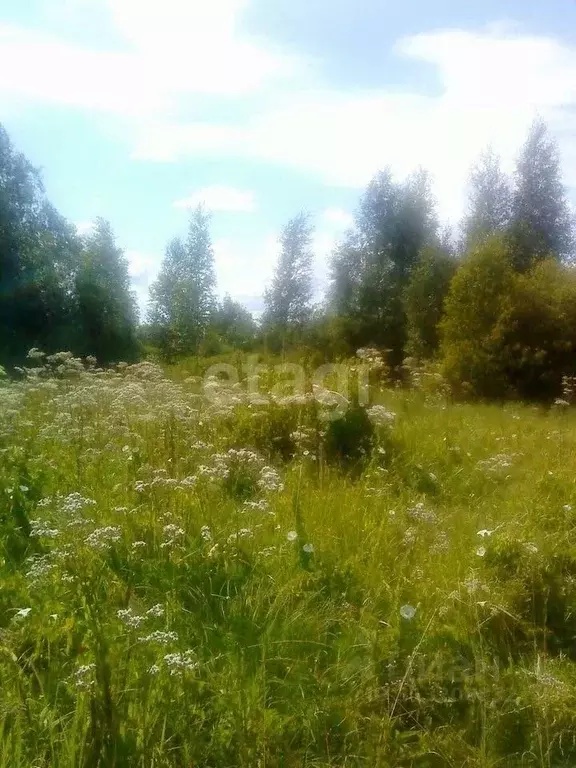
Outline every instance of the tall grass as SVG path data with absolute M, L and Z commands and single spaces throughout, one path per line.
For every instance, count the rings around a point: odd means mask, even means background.
M 373 450 L 353 459 L 329 450 L 330 424 L 311 398 L 279 398 L 269 406 L 248 400 L 238 387 L 206 400 L 194 378 L 146 364 L 98 372 L 63 356 L 47 370 L 0 388 L 0 767 L 43 766 L 381 766 L 574 766 L 576 762 L 576 413 L 517 405 L 458 405 L 418 392 L 380 388 L 376 397 L 396 418 L 367 429 Z

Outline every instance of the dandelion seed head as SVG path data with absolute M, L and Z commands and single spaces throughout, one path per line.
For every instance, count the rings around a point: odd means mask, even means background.
M 409 621 L 413 619 L 416 614 L 417 609 L 409 604 L 403 604 L 400 609 L 400 614 L 402 618 Z

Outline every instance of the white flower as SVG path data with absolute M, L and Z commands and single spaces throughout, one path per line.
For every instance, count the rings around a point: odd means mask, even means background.
M 31 606 L 26 608 L 22 608 L 16 611 L 16 612 L 13 618 L 18 620 L 20 619 L 27 618 L 30 613 L 32 610 Z
M 95 687 L 95 681 L 92 674 L 95 669 L 95 664 L 90 664 L 78 667 L 72 677 L 76 688 L 79 690 L 89 690 Z
M 298 535 L 296 531 L 292 530 L 287 533 L 287 539 L 290 543 L 291 542 L 295 541 L 298 537 Z
M 192 650 L 188 650 L 183 653 L 175 653 L 164 655 L 164 662 L 169 669 L 171 675 L 175 675 L 179 672 L 193 670 L 198 666 L 198 662 L 196 661 Z
M 105 550 L 110 549 L 113 543 L 118 543 L 121 539 L 121 531 L 120 527 L 108 526 L 103 528 L 97 529 L 90 534 L 85 540 L 86 545 L 98 550 Z
M 484 557 L 487 551 L 485 547 L 481 546 L 476 551 L 476 555 L 480 557 Z
M 160 667 L 158 665 L 154 664 L 148 670 L 149 674 L 153 676 L 154 676 L 158 675 L 160 671 Z
M 201 527 L 200 533 L 201 537 L 204 541 L 209 542 L 212 540 L 212 534 L 210 528 L 205 525 Z
M 406 604 L 400 607 L 400 614 L 402 618 L 409 621 L 409 620 L 413 619 L 416 613 L 416 608 L 409 604 Z
M 484 529 L 477 531 L 477 535 L 483 538 L 493 536 L 491 535 L 495 532 L 492 530 Z
M 139 638 L 139 642 L 150 643 L 157 643 L 161 645 L 166 645 L 170 642 L 175 642 L 179 639 L 176 633 L 172 631 L 162 631 L 158 630 L 153 632 L 148 635 Z
M 162 604 L 156 604 L 146 612 L 146 615 L 149 616 L 158 618 L 164 616 L 164 608 Z
M 253 538 L 253 533 L 251 529 L 245 528 L 240 528 L 237 532 L 230 535 L 227 540 L 228 544 L 232 544 L 240 539 L 249 538 Z
M 538 551 L 538 547 L 534 544 L 530 542 L 525 542 L 524 545 L 525 550 L 531 554 L 536 554 Z
M 370 408 L 368 408 L 366 412 L 371 422 L 377 425 L 385 425 L 393 423 L 396 418 L 396 414 L 387 410 L 383 405 L 375 405 Z
M 302 548 L 304 552 L 310 554 L 314 552 L 314 547 L 312 543 L 306 543 L 308 544 L 304 544 Z
M 572 510 L 572 505 L 570 504 L 566 504 L 565 506 L 564 504 L 563 510 L 566 512 L 571 512 Z
M 117 611 L 117 615 L 120 620 L 127 626 L 134 629 L 139 627 L 145 620 L 145 617 L 138 615 L 134 614 L 131 608 L 121 609 Z

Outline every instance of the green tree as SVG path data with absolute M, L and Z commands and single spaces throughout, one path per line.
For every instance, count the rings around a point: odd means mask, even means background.
M 251 313 L 241 304 L 233 300 L 227 293 L 218 307 L 214 320 L 214 328 L 223 342 L 235 349 L 249 349 L 254 343 L 258 327 Z
M 463 224 L 465 247 L 467 249 L 488 236 L 504 232 L 510 226 L 512 211 L 512 193 L 509 179 L 503 172 L 501 168 L 500 159 L 490 147 L 480 157 L 478 162 L 474 167 L 470 175 L 468 211 Z
M 455 394 L 498 397 L 508 393 L 508 382 L 502 357 L 501 330 L 500 323 L 505 313 L 511 305 L 515 274 L 509 249 L 503 236 L 492 236 L 476 247 L 462 262 L 452 280 L 444 305 L 444 317 L 441 323 L 441 352 L 443 371 Z
M 159 275 L 150 292 L 149 322 L 153 326 L 156 342 L 166 357 L 197 353 L 216 308 L 214 256 L 210 236 L 208 216 L 200 205 L 192 214 L 186 241 L 176 238 L 168 245 Z
M 440 341 L 440 332 L 439 328 L 443 313 L 444 302 L 457 265 L 453 257 L 440 248 L 426 247 L 422 252 L 419 260 L 412 271 L 404 293 L 404 301 L 407 324 L 407 335 L 406 354 L 419 360 L 431 359 L 437 354 Z
M 437 243 L 437 223 L 428 174 L 420 170 L 413 174 L 404 183 L 395 183 L 389 169 L 376 175 L 369 185 L 361 202 L 354 229 L 342 246 L 337 249 L 332 260 L 332 282 L 330 290 L 331 303 L 333 311 L 348 318 L 347 323 L 356 344 L 372 344 L 389 349 L 391 364 L 399 364 L 403 357 L 406 340 L 406 321 L 403 298 L 405 288 L 423 247 Z
M 308 213 L 301 213 L 288 222 L 283 231 L 280 240 L 281 249 L 271 286 L 265 293 L 265 309 L 263 317 L 263 325 L 271 335 L 283 342 L 287 337 L 301 330 L 310 316 L 313 292 L 312 283 L 312 267 L 313 255 L 311 246 L 313 230 Z
M 10 365 L 22 362 L 30 347 L 41 347 L 47 351 L 72 346 L 73 282 L 78 260 L 79 243 L 73 230 L 46 200 L 40 176 L 23 155 L 14 149 L 5 130 L 0 125 L 0 360 Z
M 515 189 L 513 201 L 513 226 L 512 239 L 514 259 L 518 268 L 526 269 L 535 261 L 553 254 L 560 259 L 568 260 L 574 257 L 574 224 L 563 183 L 558 147 L 542 120 L 536 120 L 532 126 L 525 144 L 518 159 L 515 176 Z
M 132 361 L 138 358 L 138 346 L 136 338 L 136 314 L 135 299 L 131 291 L 127 261 L 121 249 L 117 247 L 110 223 L 100 218 L 95 221 L 93 229 L 84 239 L 81 261 L 75 282 L 77 327 L 78 331 L 78 348 L 83 355 L 94 355 L 101 364 L 122 361 Z
M 499 323 L 501 352 L 505 374 L 515 395 L 522 398 L 548 400 L 562 393 L 562 376 L 576 374 L 576 276 L 572 270 L 562 265 L 553 257 L 538 262 L 527 272 L 517 275 L 510 304 Z

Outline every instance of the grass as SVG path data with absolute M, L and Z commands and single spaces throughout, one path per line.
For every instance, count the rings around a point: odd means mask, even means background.
M 250 403 L 239 388 L 220 387 L 208 401 L 182 369 L 163 371 L 148 363 L 106 372 L 81 372 L 78 364 L 63 357 L 61 371 L 0 386 L 0 768 L 55 766 L 198 766 L 267 768 L 301 766 L 574 766 L 576 762 L 576 412 L 521 405 L 454 404 L 419 391 L 379 388 L 375 396 L 396 418 L 373 429 L 360 416 L 349 430 L 333 430 L 316 402 L 280 398 L 268 405 Z M 373 441 L 371 456 L 352 449 Z

